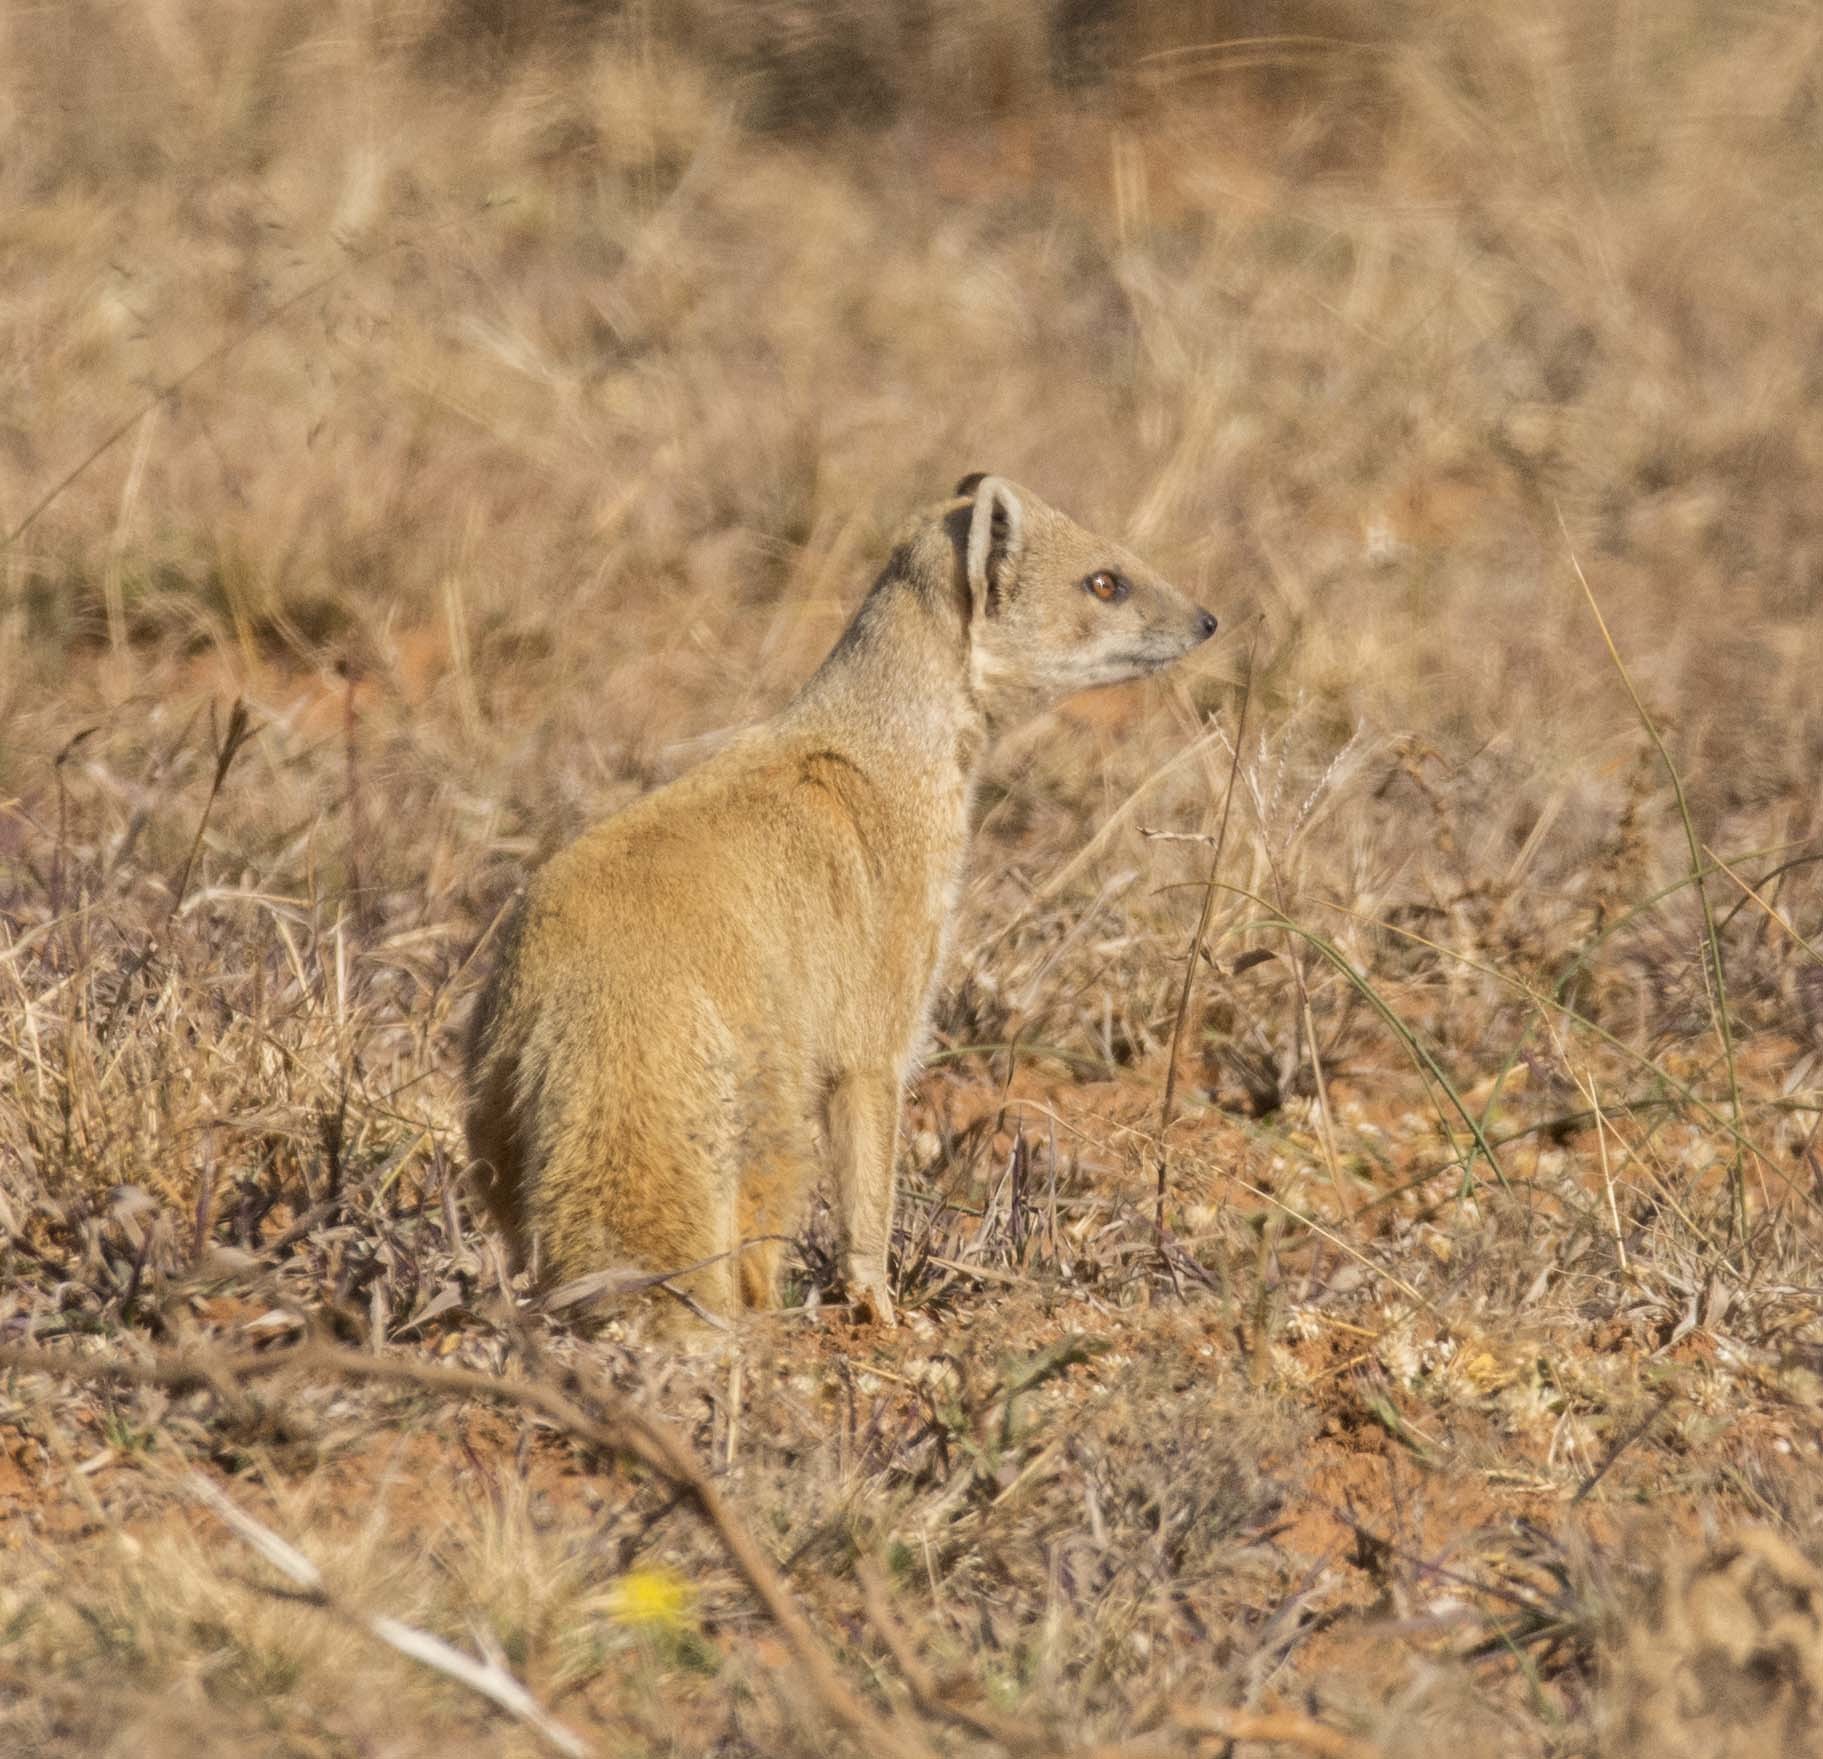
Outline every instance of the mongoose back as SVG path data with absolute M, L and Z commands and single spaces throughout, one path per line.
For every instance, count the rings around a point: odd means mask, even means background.
M 557 1283 L 620 1266 L 679 1273 L 667 1285 L 718 1317 L 774 1304 L 782 1239 L 795 1231 L 820 1168 L 831 1172 L 849 1298 L 865 1316 L 892 1323 L 887 1261 L 902 1086 L 915 1066 L 965 864 L 976 773 L 994 734 L 1073 691 L 1150 674 L 1209 639 L 1217 620 L 1137 559 L 1004 479 L 979 474 L 905 524 L 875 584 L 822 666 L 781 712 L 581 836 L 538 872 L 504 933 L 502 954 L 470 1030 L 468 1135 L 476 1183 L 516 1262 Z

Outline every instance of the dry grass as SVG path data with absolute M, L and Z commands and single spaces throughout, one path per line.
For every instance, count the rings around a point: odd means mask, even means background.
M 1818 318 L 1823 32 L 1805 5 L 1364 7 L 1339 0 L 903 7 L 75 0 L 0 12 L 0 978 L 0 1343 L 84 1357 L 100 1379 L 10 1370 L 0 1382 L 0 1747 L 27 1754 L 536 1752 L 545 1736 L 371 1634 L 386 1616 L 493 1662 L 602 1754 L 852 1752 L 822 1666 L 886 1752 L 1577 1754 L 1807 1752 L 1823 1729 L 1815 1528 L 1823 1383 L 1823 666 L 1823 328 Z M 736 1360 L 670 1359 L 526 1307 L 463 1205 L 453 1047 L 496 914 L 528 864 L 792 689 L 842 624 L 890 522 L 967 470 L 991 467 L 1124 534 L 1224 616 L 1215 654 L 1159 686 L 1072 705 L 998 754 L 937 1052 L 913 1100 L 895 1266 L 907 1325 L 877 1337 L 815 1310 L 833 1277 L 821 1228 L 801 1242 L 793 1313 L 757 1327 Z M 404 1370 L 454 1364 L 566 1398 L 579 1417 L 289 1364 L 273 1353 L 309 1336 Z M 677 1476 L 625 1441 L 633 1417 L 681 1437 L 783 1580 L 780 1622 Z M 324 1571 L 303 1601 L 185 1488 L 197 1468 Z M 1159 1135 L 1169 1042 L 1233 779 L 1166 1138 Z M 254 1350 L 268 1370 L 202 1380 L 171 1365 Z

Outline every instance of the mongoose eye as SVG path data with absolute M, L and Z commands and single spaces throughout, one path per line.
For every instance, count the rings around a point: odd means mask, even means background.
M 1083 583 L 1084 589 L 1103 603 L 1118 603 L 1130 593 L 1130 584 L 1121 576 L 1108 570 L 1099 570 L 1087 577 Z

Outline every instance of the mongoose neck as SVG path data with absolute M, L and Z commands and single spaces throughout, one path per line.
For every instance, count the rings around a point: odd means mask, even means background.
M 906 568 L 896 554 L 827 658 L 788 711 L 794 719 L 828 729 L 840 745 L 860 747 L 866 757 L 924 776 L 943 786 L 971 782 L 986 752 L 991 728 L 970 673 L 966 609 L 950 594 Z

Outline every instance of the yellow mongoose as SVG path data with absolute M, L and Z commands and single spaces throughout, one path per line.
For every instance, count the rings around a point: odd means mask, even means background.
M 781 1238 L 795 1231 L 819 1165 L 831 1168 L 849 1298 L 881 1323 L 893 1321 L 887 1264 L 901 1091 L 917 1057 L 969 843 L 972 787 L 990 737 L 1077 689 L 1139 677 L 1175 661 L 1213 634 L 1217 620 L 1140 562 L 1004 479 L 982 474 L 905 524 L 881 574 L 823 665 L 782 712 L 582 836 L 542 868 L 518 909 L 470 1035 L 468 1136 L 478 1187 L 518 1263 L 563 1282 L 618 1265 L 681 1273 L 670 1284 L 715 1314 L 774 1303 Z

